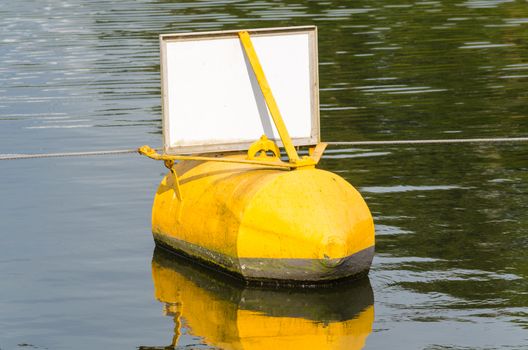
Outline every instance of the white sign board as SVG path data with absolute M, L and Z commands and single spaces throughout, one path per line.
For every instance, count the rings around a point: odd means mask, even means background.
M 238 36 L 238 31 L 215 32 L 160 35 L 162 88 L 164 152 L 170 154 L 220 152 L 245 149 L 264 134 L 281 145 L 280 139 L 255 76 Z M 317 37 L 316 26 L 302 27 L 248 30 L 256 52 L 294 145 L 313 145 L 319 142 L 319 119 Z

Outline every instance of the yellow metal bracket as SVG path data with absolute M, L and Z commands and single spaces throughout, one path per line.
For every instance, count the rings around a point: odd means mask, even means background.
M 294 163 L 298 161 L 299 157 L 297 153 L 287 130 L 276 102 L 257 55 L 252 43 L 249 33 L 246 31 L 240 31 L 238 35 L 243 46 L 247 57 L 248 58 L 258 82 L 267 105 L 282 142 L 290 161 Z
M 309 154 L 310 158 L 312 158 L 316 164 L 319 162 L 322 156 L 322 155 L 328 144 L 326 143 L 319 143 L 314 147 L 310 147 L 309 150 Z
M 166 160 L 173 161 L 191 160 L 200 161 L 211 161 L 229 163 L 235 163 L 267 166 L 290 169 L 294 169 L 308 167 L 313 167 L 318 163 L 311 156 L 304 156 L 295 163 L 284 162 L 279 159 L 275 159 L 274 157 L 265 157 L 268 159 L 263 159 L 259 157 L 252 159 L 225 158 L 219 157 L 191 156 L 159 154 L 156 150 L 147 145 L 145 145 L 138 148 L 138 153 L 155 160 L 168 161 Z M 320 143 L 315 148 L 327 147 L 325 143 Z
M 195 156 L 174 155 L 160 154 L 154 149 L 147 145 L 145 145 L 138 148 L 138 153 L 155 160 L 168 161 L 166 160 L 175 161 L 189 160 L 202 161 L 211 161 L 229 163 L 235 163 L 268 166 L 289 169 L 297 169 L 307 167 L 314 167 L 317 163 L 311 156 L 304 156 L 295 163 L 289 163 L 268 156 L 266 160 L 259 157 L 252 159 L 223 158 L 221 157 Z M 322 143 L 318 145 L 324 145 L 326 148 L 326 144 Z
M 307 156 L 299 157 L 282 118 L 280 111 L 274 97 L 261 65 L 257 54 L 252 43 L 249 33 L 246 31 L 240 31 L 238 35 L 251 66 L 258 82 L 276 128 L 280 137 L 289 159 L 290 164 L 296 164 L 295 168 L 299 168 L 314 167 L 318 162 L 327 144 L 318 144 L 315 149 L 318 151 L 313 154 L 317 157 L 316 159 L 311 156 Z
M 280 160 L 272 161 L 263 160 L 255 159 L 247 159 L 225 158 L 219 157 L 197 156 L 171 155 L 164 154 L 160 154 L 154 149 L 147 145 L 145 145 L 138 148 L 138 153 L 146 156 L 152 159 L 164 161 L 168 160 L 175 161 L 189 160 L 202 161 L 210 161 L 230 163 L 239 163 L 244 164 L 259 165 L 270 166 L 289 169 L 298 167 L 302 165 L 288 163 Z
M 175 192 L 177 196 L 180 201 L 183 201 L 183 197 L 181 191 L 181 189 L 178 176 L 174 168 L 174 160 L 170 160 L 166 159 L 168 160 L 164 160 L 164 165 L 169 169 L 173 176 L 173 177 Z
M 273 141 L 268 139 L 266 135 L 262 135 L 260 139 L 256 141 L 249 147 L 248 152 L 248 159 L 255 160 L 255 159 L 266 160 L 278 160 L 280 157 L 280 149 Z M 271 157 L 267 155 L 267 152 L 272 152 L 273 156 Z

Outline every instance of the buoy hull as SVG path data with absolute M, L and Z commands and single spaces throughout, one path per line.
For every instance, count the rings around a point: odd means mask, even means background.
M 179 179 L 179 192 L 176 188 L 174 176 L 169 172 L 162 181 L 155 196 L 152 219 L 154 240 L 159 245 L 250 281 L 265 283 L 299 283 L 308 284 L 327 283 L 346 278 L 360 277 L 368 273 L 374 253 L 374 227 L 371 214 L 361 195 L 347 182 L 336 174 L 317 169 L 309 169 L 290 171 L 263 166 L 232 163 L 184 161 L 174 167 Z M 235 159 L 244 155 L 231 155 Z

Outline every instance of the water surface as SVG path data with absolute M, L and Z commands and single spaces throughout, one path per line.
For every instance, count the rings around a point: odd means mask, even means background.
M 176 263 L 155 250 L 150 231 L 150 205 L 164 170 L 161 164 L 133 155 L 119 156 L 8 161 L 0 162 L 0 349 L 106 349 L 163 348 L 176 341 L 179 347 L 210 348 L 286 348 L 307 348 L 306 342 L 319 348 L 414 349 L 522 349 L 528 347 L 528 148 L 527 144 L 461 145 L 331 148 L 325 154 L 320 167 L 340 174 L 361 191 L 372 211 L 376 225 L 377 253 L 368 282 L 317 292 L 250 290 L 210 275 L 183 262 Z M 133 1 L 8 1 L 0 7 L 0 153 L 29 153 L 132 148 L 146 143 L 158 147 L 161 141 L 158 33 L 316 24 L 319 32 L 322 140 L 337 141 L 528 136 L 528 3 L 524 1 L 309 1 Z

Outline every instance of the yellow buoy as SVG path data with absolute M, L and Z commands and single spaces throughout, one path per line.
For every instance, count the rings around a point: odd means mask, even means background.
M 369 209 L 360 195 L 350 184 L 335 174 L 315 168 L 291 171 L 265 166 L 233 163 L 193 161 L 182 161 L 173 168 L 178 175 L 181 198 L 176 194 L 175 177 L 171 171 L 162 181 L 154 200 L 152 219 L 153 234 L 157 243 L 199 259 L 207 264 L 218 266 L 247 280 L 279 280 L 312 283 L 323 282 L 367 273 L 374 253 L 374 231 L 372 218 Z M 243 159 L 241 155 L 231 155 L 227 159 Z
M 208 345 L 226 349 L 361 349 L 372 330 L 374 318 L 373 291 L 367 278 L 352 284 L 339 285 L 339 288 L 327 288 L 312 290 L 291 290 L 246 288 L 220 276 L 208 272 L 159 250 L 155 250 L 152 265 L 155 298 L 164 303 L 164 311 L 167 316 L 173 317 L 175 325 L 171 348 L 176 347 L 181 333 L 181 324 L 185 323 L 186 333 L 203 338 Z
M 368 273 L 374 253 L 374 227 L 371 214 L 361 195 L 339 175 L 315 168 L 326 146 L 321 142 L 310 148 L 308 156 L 299 156 L 284 122 L 248 32 L 243 31 L 236 33 L 249 62 L 289 161 L 281 160 L 279 147 L 264 135 L 250 146 L 247 153 L 196 155 L 159 154 L 148 146 L 140 147 L 139 152 L 151 158 L 164 161 L 169 172 L 162 181 L 154 200 L 152 218 L 152 229 L 156 243 L 247 280 L 262 283 L 290 283 L 313 284 L 332 282 L 343 278 L 358 277 Z M 165 144 L 165 150 L 171 150 L 172 144 Z M 169 138 L 174 132 L 163 130 Z M 226 33 L 212 33 L 215 37 Z M 312 121 L 312 129 L 319 121 Z M 312 71 L 310 80 L 317 76 Z M 236 51 L 239 45 L 230 45 Z M 311 141 L 302 145 L 315 145 Z M 310 27 L 310 34 L 316 30 Z M 217 149 L 227 146 L 220 144 Z

